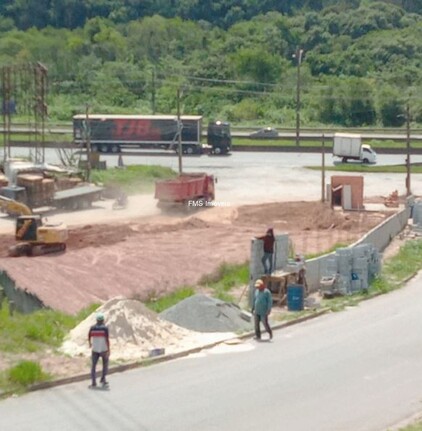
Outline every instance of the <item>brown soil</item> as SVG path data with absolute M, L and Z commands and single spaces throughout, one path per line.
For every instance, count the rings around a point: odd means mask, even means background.
M 118 295 L 142 300 L 168 293 L 183 285 L 196 285 L 204 275 L 214 273 L 223 262 L 242 263 L 249 259 L 251 238 L 264 232 L 269 225 L 273 226 L 276 233 L 287 232 L 293 242 L 296 252 L 303 254 L 318 253 L 326 251 L 335 245 L 351 243 L 391 214 L 386 212 L 353 212 L 343 213 L 318 202 L 286 202 L 228 208 L 216 208 L 206 209 L 189 216 L 144 218 L 132 219 L 111 224 L 90 222 L 84 225 L 70 229 L 66 253 L 33 257 L 7 258 L 7 248 L 15 242 L 11 235 L 0 235 L 0 267 L 7 271 L 19 287 L 36 295 L 45 305 L 70 313 L 74 313 L 94 302 L 102 302 Z
M 373 212 L 350 212 L 334 211 L 327 205 L 316 202 L 286 202 L 229 208 L 216 208 L 206 209 L 187 216 L 129 218 L 121 222 L 97 223 L 95 214 L 83 225 L 71 228 L 66 253 L 34 257 L 8 258 L 7 248 L 15 242 L 11 235 L 0 235 L 0 267 L 8 272 L 19 287 L 39 297 L 45 305 L 73 314 L 93 302 L 100 303 L 116 296 L 145 299 L 168 293 L 183 285 L 196 285 L 204 275 L 214 273 L 223 262 L 242 263 L 249 259 L 251 237 L 263 234 L 268 226 L 274 227 L 276 233 L 288 233 L 293 242 L 296 252 L 303 254 L 318 253 L 326 251 L 335 245 L 352 243 L 391 214 L 385 211 Z M 45 370 L 53 374 L 56 378 L 88 373 L 89 365 L 86 357 L 69 358 L 57 355 L 52 352 L 26 355 L 27 359 L 38 360 Z M 17 361 L 14 356 L 0 355 L 0 370 Z

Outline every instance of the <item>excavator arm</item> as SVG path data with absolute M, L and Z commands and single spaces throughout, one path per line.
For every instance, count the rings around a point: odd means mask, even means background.
M 0 209 L 10 215 L 31 215 L 32 213 L 31 209 L 26 205 L 25 204 L 6 197 L 1 195 L 0 196 Z

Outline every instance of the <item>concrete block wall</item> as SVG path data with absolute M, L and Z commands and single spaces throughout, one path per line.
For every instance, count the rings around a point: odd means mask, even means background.
M 9 301 L 13 301 L 15 305 L 16 310 L 22 313 L 30 313 L 45 307 L 43 303 L 34 295 L 24 290 L 17 288 L 13 279 L 11 279 L 5 271 L 0 270 L 0 287 L 3 291 L 5 296 Z
M 404 229 L 408 222 L 410 214 L 410 209 L 406 208 L 400 212 L 393 215 L 363 236 L 360 240 L 350 246 L 351 247 L 366 243 L 371 244 L 381 253 L 394 237 Z M 329 259 L 333 257 L 335 252 L 312 259 L 306 261 L 307 274 L 307 280 L 310 292 L 314 292 L 319 290 L 319 283 L 321 278 L 325 273 Z
M 410 216 L 410 206 L 393 215 L 363 236 L 360 240 L 350 246 L 351 247 L 367 243 L 372 245 L 381 253 L 395 236 L 403 230 L 407 224 Z M 306 275 L 308 284 L 309 292 L 315 292 L 319 290 L 319 285 L 321 277 L 326 273 L 327 268 L 335 255 L 335 252 L 311 259 L 306 260 Z M 249 298 L 251 302 L 254 289 L 254 283 L 262 274 L 262 266 L 261 259 L 263 255 L 262 241 L 252 240 L 251 249 L 249 292 Z M 277 259 L 275 269 L 282 269 L 287 262 L 288 252 L 288 233 L 277 237 L 279 242 L 277 247 L 280 251 L 280 255 Z

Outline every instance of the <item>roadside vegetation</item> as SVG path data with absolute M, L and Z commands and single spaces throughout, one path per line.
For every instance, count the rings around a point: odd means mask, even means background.
M 420 421 L 418 421 L 413 424 L 407 426 L 403 428 L 399 428 L 401 429 L 398 431 L 422 431 L 422 420 Z
M 20 354 L 24 359 L 25 355 L 34 354 L 48 350 L 53 351 L 62 344 L 64 338 L 69 331 L 83 320 L 97 308 L 98 303 L 86 308 L 76 315 L 72 316 L 56 311 L 48 309 L 44 309 L 28 314 L 22 314 L 18 312 L 13 312 L 7 300 L 3 300 L 0 310 L 0 351 L 3 358 L 14 357 Z M 23 359 L 0 373 L 0 389 L 6 392 L 19 392 L 29 385 L 51 379 L 49 375 L 43 371 L 39 363 L 35 361 Z
M 214 273 L 204 276 L 200 280 L 197 287 L 191 286 L 185 286 L 168 295 L 161 297 L 153 297 L 149 298 L 145 305 L 152 310 L 159 313 L 185 299 L 196 294 L 198 290 L 204 289 L 214 297 L 227 302 L 237 302 L 238 298 L 233 295 L 232 290 L 237 287 L 242 286 L 247 284 L 249 276 L 249 264 L 234 264 L 222 263 Z
M 240 146 L 253 146 L 264 147 L 268 146 L 283 147 L 296 147 L 296 142 L 295 138 L 283 139 L 273 139 L 269 138 L 255 139 L 247 137 L 238 138 L 233 136 L 232 141 L 233 147 Z M 363 140 L 363 143 L 368 144 L 376 151 L 380 149 L 402 149 L 404 153 L 406 150 L 406 145 L 403 141 L 383 140 Z M 322 140 L 301 140 L 300 147 L 305 147 L 322 148 Z M 332 152 L 333 142 L 333 138 L 326 138 L 324 145 L 327 154 Z M 418 149 L 422 148 L 422 141 L 418 140 L 410 142 L 411 149 Z M 355 133 L 352 128 L 350 133 Z M 403 129 L 403 134 L 406 132 Z
M 401 165 L 371 165 L 359 163 L 339 163 L 333 166 L 325 166 L 326 171 L 353 172 L 383 173 L 407 173 L 407 168 L 405 164 Z M 411 173 L 416 174 L 422 173 L 422 165 L 416 164 L 411 164 Z M 321 166 L 309 166 L 306 168 L 319 171 L 323 170 Z
M 406 104 L 410 105 L 412 127 L 422 123 L 422 105 L 419 97 L 422 78 L 420 65 L 422 48 L 421 4 L 419 0 L 396 1 L 388 0 L 325 0 L 205 1 L 194 0 L 149 2 L 118 0 L 44 2 L 41 9 L 38 0 L 13 1 L 5 0 L 0 3 L 0 66 L 21 65 L 40 62 L 48 69 L 48 118 L 52 122 L 70 121 L 73 114 L 85 112 L 87 100 L 92 113 L 117 114 L 144 113 L 176 114 L 177 110 L 177 89 L 182 89 L 182 109 L 184 114 L 201 114 L 207 119 L 222 119 L 238 124 L 280 125 L 294 127 L 296 118 L 297 74 L 300 63 L 301 121 L 308 126 L 363 127 L 369 126 L 400 127 L 406 123 Z M 20 116 L 32 108 L 30 100 L 20 96 L 9 108 Z M 14 76 L 12 82 L 19 82 L 19 76 Z

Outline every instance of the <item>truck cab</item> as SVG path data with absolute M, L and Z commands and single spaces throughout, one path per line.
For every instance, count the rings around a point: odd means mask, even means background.
M 366 144 L 362 144 L 361 153 L 361 161 L 364 163 L 371 164 L 375 164 L 376 162 L 376 152 L 372 149 L 370 145 Z
M 218 121 L 212 121 L 208 123 L 207 138 L 207 143 L 211 148 L 211 152 L 217 155 L 230 153 L 231 149 L 231 138 L 230 123 L 226 122 Z

